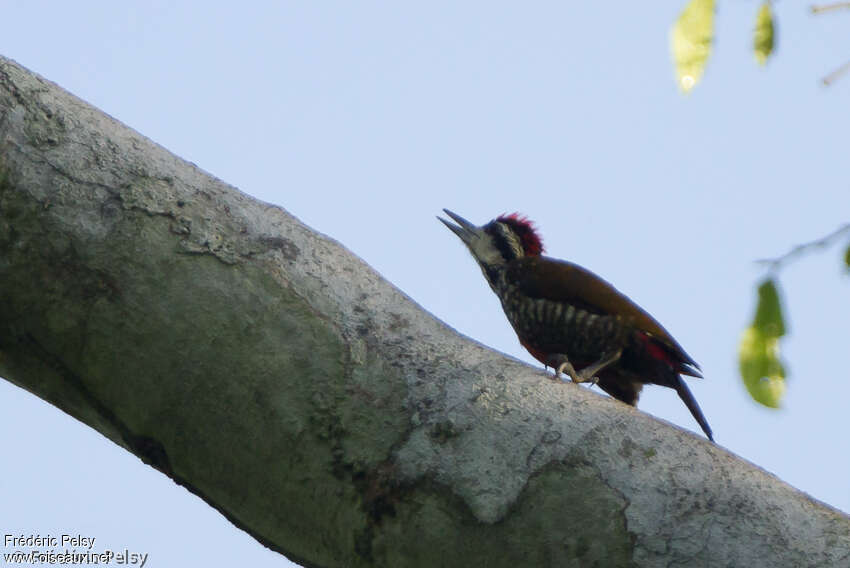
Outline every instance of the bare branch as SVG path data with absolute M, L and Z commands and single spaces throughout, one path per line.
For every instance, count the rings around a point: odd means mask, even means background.
M 833 242 L 846 233 L 850 232 L 850 223 L 841 226 L 824 237 L 805 243 L 794 246 L 791 250 L 778 257 L 772 258 L 760 259 L 755 262 L 758 264 L 765 265 L 770 272 L 774 273 L 779 271 L 784 265 L 802 255 L 810 252 L 815 249 L 823 249 L 829 247 Z
M 842 9 L 850 8 L 850 2 L 835 2 L 835 3 L 820 5 L 813 5 L 809 8 L 813 14 L 821 14 L 837 10 Z
M 850 61 L 849 61 L 840 67 L 832 72 L 821 80 L 824 86 L 829 86 L 848 71 L 850 71 Z

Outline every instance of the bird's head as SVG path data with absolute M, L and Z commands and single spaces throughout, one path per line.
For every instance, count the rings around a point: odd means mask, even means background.
M 477 226 L 445 208 L 444 211 L 457 225 L 441 217 L 437 217 L 462 240 L 482 268 L 504 265 L 513 260 L 527 256 L 540 256 L 543 251 L 542 242 L 533 225 L 528 219 L 516 213 L 501 216 L 482 226 Z

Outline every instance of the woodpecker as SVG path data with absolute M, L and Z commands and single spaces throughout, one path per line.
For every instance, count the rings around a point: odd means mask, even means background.
M 712 432 L 698 404 L 681 376 L 702 377 L 698 365 L 654 318 L 605 280 L 576 264 L 545 256 L 542 241 L 533 224 L 520 214 L 503 215 L 480 227 L 445 208 L 445 213 L 458 224 L 437 217 L 463 241 L 479 265 L 488 283 L 500 300 L 504 311 L 523 346 L 539 361 L 555 370 L 555 380 L 564 372 L 575 382 L 596 384 L 610 396 L 635 407 L 643 384 L 655 384 L 675 389 L 708 438 L 713 441 Z

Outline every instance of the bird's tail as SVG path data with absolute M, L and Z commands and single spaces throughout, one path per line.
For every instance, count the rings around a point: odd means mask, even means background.
M 698 404 L 687 385 L 682 378 L 677 376 L 677 383 L 675 389 L 681 399 L 690 411 L 692 415 L 698 423 L 709 440 L 714 441 L 712 431 Z

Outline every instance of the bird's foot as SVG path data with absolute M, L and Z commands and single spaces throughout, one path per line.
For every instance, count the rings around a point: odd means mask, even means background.
M 561 373 L 564 373 L 569 376 L 572 381 L 578 383 L 587 381 L 581 380 L 580 375 L 564 354 L 556 354 L 550 356 L 546 364 L 554 369 L 554 380 L 559 381 Z
M 622 349 L 620 349 L 607 356 L 603 356 L 599 361 L 585 368 L 579 373 L 582 378 L 581 382 L 590 382 L 593 384 L 597 384 L 599 379 L 596 375 L 606 367 L 616 362 L 622 356 Z
M 599 380 L 597 374 L 609 365 L 617 361 L 622 353 L 622 349 L 604 357 L 597 362 L 584 368 L 578 372 L 567 357 L 562 354 L 557 354 L 550 356 L 546 364 L 555 368 L 555 374 L 554 378 L 557 380 L 562 372 L 568 375 L 573 382 L 579 384 L 584 383 L 597 384 Z
M 591 386 L 597 384 L 599 380 L 595 373 L 596 369 L 590 369 L 589 372 L 587 368 L 583 369 L 577 373 L 577 377 L 571 377 L 574 383 L 590 383 Z

